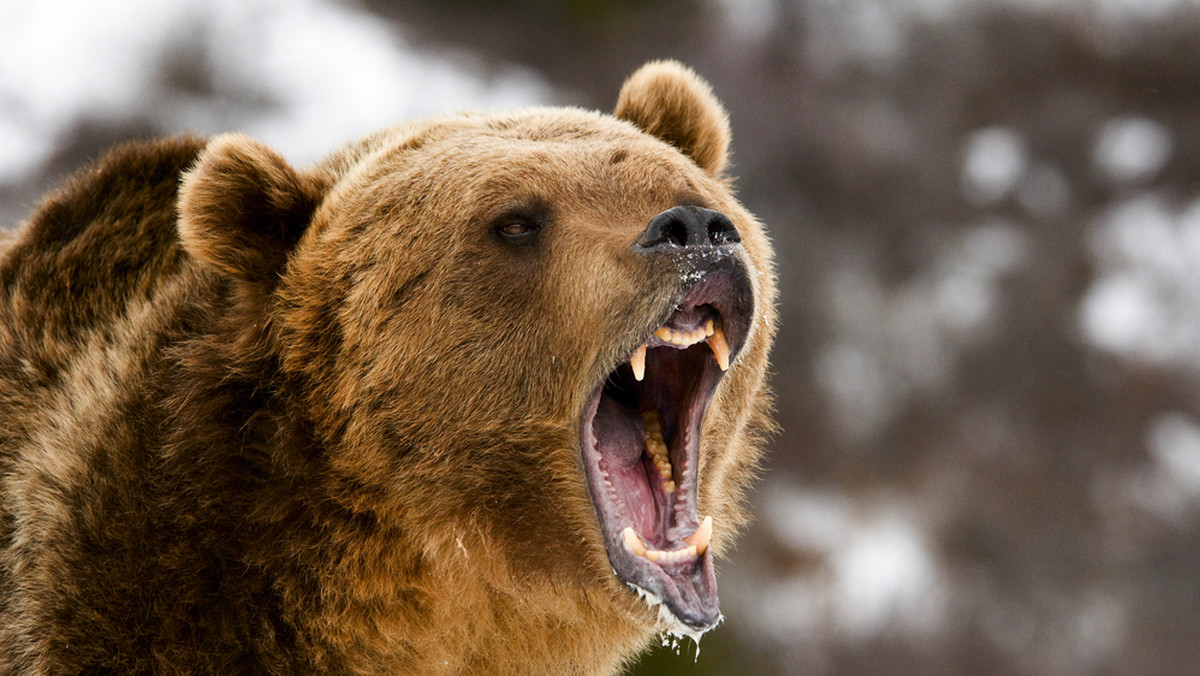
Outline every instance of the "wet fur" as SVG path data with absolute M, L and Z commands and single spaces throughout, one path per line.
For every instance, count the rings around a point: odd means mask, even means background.
M 704 83 L 678 64 L 658 63 L 635 75 L 623 92 L 617 118 L 571 109 L 537 109 L 499 116 L 464 115 L 403 124 L 346 147 L 309 170 L 295 170 L 270 149 L 241 135 L 156 141 L 117 148 L 47 199 L 15 236 L 0 240 L 0 673 L 588 673 L 610 673 L 648 644 L 656 615 L 612 575 L 578 460 L 578 414 L 599 377 L 626 358 L 678 280 L 621 255 L 653 215 L 683 200 L 702 201 L 735 220 L 755 271 L 758 311 L 749 344 L 717 392 L 705 423 L 699 507 L 717 523 L 713 546 L 719 554 L 746 518 L 740 504 L 770 425 L 764 380 L 774 320 L 772 254 L 762 229 L 734 199 L 723 176 L 729 135 L 724 113 Z M 513 247 L 494 239 L 491 225 L 511 212 L 551 222 L 534 247 Z

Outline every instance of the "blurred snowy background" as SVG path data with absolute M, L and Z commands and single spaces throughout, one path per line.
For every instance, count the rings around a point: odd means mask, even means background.
M 741 674 L 1200 674 L 1200 2 L 1179 0 L 514 0 L 385 0 L 9 1 L 0 3 L 0 223 L 14 227 L 61 177 L 122 138 L 241 129 L 270 142 L 297 164 L 393 120 L 445 111 L 552 103 L 610 109 L 623 77 L 647 58 L 678 57 L 708 77 L 731 111 L 740 196 L 770 226 L 779 251 L 784 316 L 775 362 L 781 432 L 754 500 L 758 521 L 721 572 L 726 624 L 704 639 L 700 661 L 658 650 L 637 666 L 638 673 Z

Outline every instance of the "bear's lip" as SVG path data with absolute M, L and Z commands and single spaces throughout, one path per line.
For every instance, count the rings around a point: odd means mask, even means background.
M 746 340 L 753 312 L 753 295 L 744 266 L 735 261 L 692 276 L 696 280 L 673 302 L 668 302 L 653 330 L 635 334 L 640 345 L 625 352 L 636 362 L 644 357 L 644 375 L 639 379 L 628 361 L 617 366 L 596 388 L 583 412 L 581 429 L 583 465 L 611 564 L 617 576 L 659 611 L 660 630 L 696 637 L 715 626 L 721 618 L 709 539 L 712 519 L 701 519 L 697 510 L 699 455 L 702 426 L 707 408 L 726 368 L 736 368 L 736 358 Z M 712 338 L 716 334 L 723 335 L 725 346 Z M 648 433 L 668 449 L 647 440 Z M 722 350 L 727 354 L 726 364 L 719 363 Z M 661 427 L 661 435 L 654 434 L 653 427 Z

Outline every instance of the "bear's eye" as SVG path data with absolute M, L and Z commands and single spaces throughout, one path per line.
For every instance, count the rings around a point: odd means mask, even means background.
M 529 223 L 521 222 L 511 222 L 499 227 L 500 234 L 510 237 L 517 237 L 531 233 L 535 229 Z
M 514 243 L 525 242 L 531 239 L 540 229 L 538 225 L 529 219 L 521 218 L 510 218 L 499 221 L 495 227 L 495 231 L 502 240 Z
M 495 240 L 507 245 L 524 247 L 532 244 L 538 239 L 538 235 L 553 221 L 553 213 L 547 201 L 539 197 L 517 197 L 493 212 L 488 220 L 489 227 Z

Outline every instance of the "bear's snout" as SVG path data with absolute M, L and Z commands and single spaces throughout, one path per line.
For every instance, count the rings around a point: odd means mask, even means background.
M 645 253 L 678 252 L 680 248 L 692 250 L 717 247 L 741 242 L 740 235 L 731 220 L 720 212 L 696 206 L 677 206 L 656 215 L 635 242 L 634 248 Z

